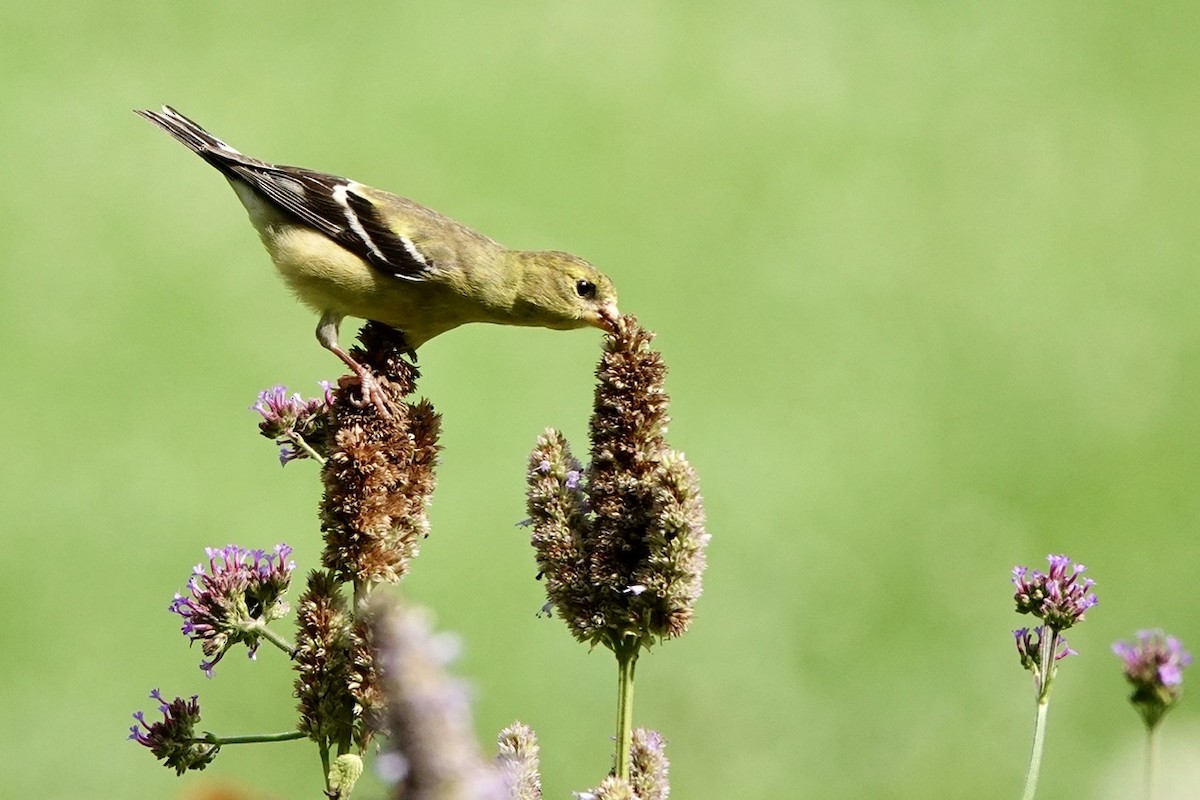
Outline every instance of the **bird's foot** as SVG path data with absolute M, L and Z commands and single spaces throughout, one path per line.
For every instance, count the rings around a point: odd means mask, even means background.
M 379 379 L 372 373 L 370 369 L 357 361 L 326 334 L 322 336 L 323 328 L 318 328 L 318 337 L 324 346 L 332 352 L 353 371 L 359 381 L 362 400 L 357 400 L 350 396 L 350 403 L 359 408 L 365 407 L 369 404 L 373 404 L 381 416 L 386 419 L 391 419 L 392 415 L 388 408 L 386 394 Z
M 384 419 L 391 419 L 392 415 L 388 407 L 386 394 L 379 379 L 365 367 L 358 364 L 355 372 L 359 380 L 362 399 L 350 398 L 350 402 L 358 408 L 363 408 L 372 403 Z

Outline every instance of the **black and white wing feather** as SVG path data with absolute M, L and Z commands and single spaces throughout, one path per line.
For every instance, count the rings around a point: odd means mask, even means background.
M 436 267 L 418 248 L 411 238 L 393 228 L 376 202 L 362 192 L 356 182 L 337 176 L 300 168 L 275 165 L 246 156 L 210 134 L 199 125 L 168 106 L 164 106 L 161 113 L 147 110 L 136 112 L 165 130 L 231 179 L 242 182 L 297 221 L 318 231 L 357 255 L 373 267 L 399 279 L 422 280 Z

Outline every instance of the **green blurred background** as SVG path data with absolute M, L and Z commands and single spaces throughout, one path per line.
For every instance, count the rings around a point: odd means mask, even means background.
M 5 440 L 0 709 L 5 795 L 42 798 L 192 798 L 227 787 L 274 799 L 318 796 L 319 762 L 307 742 L 227 749 L 208 771 L 177 779 L 124 737 L 132 710 L 152 707 L 146 691 L 201 695 L 206 725 L 222 733 L 285 730 L 293 721 L 289 671 L 273 652 L 252 663 L 234 653 L 208 682 L 165 607 L 207 545 L 292 543 L 302 569 L 318 558 L 316 472 L 305 462 L 281 470 L 248 409 L 260 389 L 279 382 L 309 393 L 340 366 L 313 341 L 315 318 L 286 295 L 226 182 L 130 109 L 170 102 L 249 154 L 350 176 L 413 197 L 513 246 L 569 249 L 604 267 L 620 286 L 622 306 L 658 332 L 673 394 L 671 440 L 697 467 L 709 510 L 710 564 L 694 630 L 640 662 L 636 720 L 666 733 L 676 798 L 999 798 L 1019 795 L 1032 723 L 1031 687 L 1013 652 L 1010 568 L 1061 551 L 1088 565 L 1102 602 L 1070 639 L 1082 656 L 1064 665 L 1053 699 L 1042 796 L 1125 797 L 1138 782 L 1141 732 L 1109 643 L 1161 625 L 1200 650 L 1197 610 L 1200 345 L 1198 233 L 1200 6 L 1075 3 L 603 2 L 199 3 L 5 3 L 0 9 L 0 231 Z M 610 656 L 575 645 L 560 622 L 533 617 L 543 601 L 522 519 L 524 459 L 538 432 L 553 423 L 583 448 L 600 335 L 486 328 L 457 330 L 422 349 L 423 391 L 446 417 L 431 536 L 405 589 L 463 637 L 481 739 L 519 717 L 540 732 L 547 798 L 596 785 L 609 765 L 614 673 Z M 1165 723 L 1163 765 L 1177 798 L 1197 796 L 1200 708 L 1193 697 Z M 355 796 L 381 797 L 383 786 L 371 777 Z

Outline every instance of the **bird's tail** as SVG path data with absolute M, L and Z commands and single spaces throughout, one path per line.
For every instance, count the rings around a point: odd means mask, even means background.
M 189 148 L 210 164 L 231 178 L 240 177 L 236 174 L 243 168 L 258 169 L 274 169 L 273 165 L 245 155 L 211 134 L 195 122 L 169 106 L 164 105 L 161 112 L 144 109 L 135 109 L 135 113 L 149 120 Z
M 161 113 L 146 109 L 135 110 L 135 113 L 149 120 L 167 132 L 196 153 L 203 155 L 208 152 L 217 151 L 230 155 L 245 157 L 238 151 L 209 133 L 198 124 L 169 106 L 163 105 Z

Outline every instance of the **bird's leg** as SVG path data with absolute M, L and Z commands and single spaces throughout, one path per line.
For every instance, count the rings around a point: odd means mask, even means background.
M 363 399 L 359 402 L 351 398 L 351 402 L 358 407 L 363 407 L 369 402 L 374 404 L 376 408 L 383 417 L 390 419 L 392 415 L 387 408 L 385 395 L 378 380 L 369 369 L 358 362 L 337 343 L 338 327 L 344 315 L 333 312 L 326 312 L 321 318 L 316 331 L 316 335 L 321 345 L 333 353 L 349 367 L 359 379 Z

